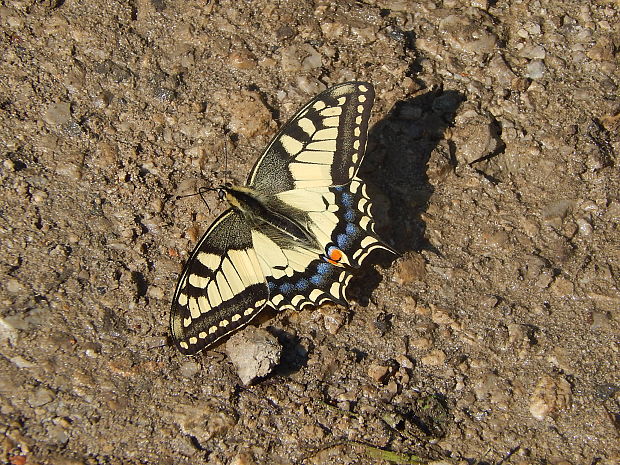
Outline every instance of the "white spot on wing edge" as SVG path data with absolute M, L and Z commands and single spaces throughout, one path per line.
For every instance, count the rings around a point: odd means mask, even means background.
M 373 244 L 378 242 L 377 239 L 372 236 L 366 236 L 361 242 L 360 244 L 361 248 L 366 248 Z
M 365 230 L 369 229 L 368 228 L 368 224 L 372 221 L 371 220 L 368 216 L 363 216 L 359 222 L 360 227 Z
M 319 289 L 315 289 L 310 293 L 309 298 L 313 303 L 316 303 L 317 300 L 323 293 L 324 292 Z
M 339 299 L 341 298 L 340 290 L 341 286 L 340 282 L 335 282 L 331 285 L 330 290 L 330 294 L 336 298 Z

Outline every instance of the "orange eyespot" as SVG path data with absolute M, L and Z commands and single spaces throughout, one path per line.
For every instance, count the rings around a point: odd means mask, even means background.
M 329 258 L 334 261 L 339 262 L 342 258 L 343 254 L 342 253 L 339 249 L 335 248 L 334 248 L 329 252 L 330 254 Z
M 336 247 L 332 246 L 327 248 L 327 253 L 325 257 L 324 258 L 327 262 L 332 264 L 333 265 L 341 267 L 344 266 L 339 262 L 343 259 L 343 254 L 341 250 Z

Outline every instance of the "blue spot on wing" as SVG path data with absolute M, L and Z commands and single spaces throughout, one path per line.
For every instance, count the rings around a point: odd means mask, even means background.
M 345 230 L 347 235 L 352 235 L 357 232 L 358 228 L 354 223 L 350 223 L 350 222 L 346 224 Z
M 308 280 L 304 279 L 302 279 L 298 281 L 295 287 L 299 290 L 302 291 L 308 288 L 309 284 Z
M 349 237 L 345 234 L 339 234 L 336 239 L 337 244 L 340 249 L 343 250 L 349 248 L 347 247 L 350 242 Z
M 328 272 L 330 268 L 331 265 L 330 265 L 327 263 L 322 262 L 317 265 L 317 273 L 322 274 L 324 274 Z
M 352 198 L 351 194 L 347 193 L 343 193 L 342 197 L 342 202 L 345 206 L 350 208 L 352 205 Z
M 320 286 L 323 282 L 326 274 L 330 271 L 331 265 L 325 262 L 320 262 L 322 263 L 317 264 L 317 274 L 310 277 L 310 282 L 316 286 Z
M 352 210 L 347 210 L 344 214 L 343 216 L 346 221 L 349 222 L 353 222 L 355 218 L 355 212 Z
M 279 288 L 281 293 L 286 294 L 292 291 L 293 290 L 293 286 L 291 283 L 285 282 L 286 283 L 282 283 Z

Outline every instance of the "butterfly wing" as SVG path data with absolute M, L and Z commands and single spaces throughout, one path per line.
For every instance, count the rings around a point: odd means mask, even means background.
M 346 289 L 355 269 L 359 267 L 372 250 L 379 248 L 393 251 L 379 239 L 374 230 L 370 201 L 363 181 L 356 177 L 345 185 L 320 188 L 297 189 L 280 193 L 276 196 L 289 206 L 306 212 L 308 220 L 305 226 L 318 239 L 319 250 L 308 250 L 289 240 L 275 240 L 270 243 L 254 240 L 254 246 L 266 276 L 270 296 L 269 305 L 277 309 L 300 309 L 306 306 L 317 306 L 326 301 L 347 305 Z M 339 253 L 338 265 L 326 260 L 335 249 Z
M 171 319 L 171 332 L 178 348 L 183 354 L 194 354 L 248 323 L 266 304 L 269 299 L 267 284 L 252 242 L 252 231 L 242 215 L 230 208 L 218 218 L 204 235 L 191 254 L 179 279 L 172 302 Z
M 335 86 L 321 93 L 305 106 L 278 132 L 252 170 L 248 180 L 248 186 L 267 194 L 274 194 L 279 192 L 302 188 L 341 185 L 348 183 L 355 175 L 363 158 L 366 143 L 370 113 L 374 99 L 374 89 L 371 84 L 364 82 L 350 82 Z
M 317 240 L 318 248 L 306 248 L 275 232 L 253 236 L 254 245 L 267 280 L 271 297 L 269 305 L 277 309 L 298 308 L 308 305 L 318 305 L 325 301 L 346 303 L 345 291 L 351 277 L 351 269 L 359 267 L 370 251 L 376 248 L 392 250 L 380 241 L 374 231 L 374 223 L 370 210 L 371 205 L 364 183 L 355 176 L 364 156 L 370 114 L 374 99 L 374 90 L 371 84 L 364 82 L 350 82 L 333 87 L 318 95 L 289 120 L 274 138 L 254 167 L 249 177 L 248 186 L 259 191 L 271 208 L 303 225 Z M 325 259 L 334 248 L 341 255 L 340 266 L 334 265 Z

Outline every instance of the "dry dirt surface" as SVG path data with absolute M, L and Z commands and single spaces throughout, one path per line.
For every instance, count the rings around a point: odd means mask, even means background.
M 620 313 L 620 140 L 619 1 L 453 0 L 282 1 L 80 0 L 10 0 L 0 5 L 0 242 L 0 428 L 3 438 L 0 462 L 16 464 L 373 464 L 430 462 L 435 464 L 610 465 L 620 462 Z M 171 344 L 168 328 L 170 301 L 183 262 L 209 224 L 225 207 L 214 195 L 176 198 L 230 180 L 240 184 L 275 131 L 303 104 L 328 86 L 355 79 L 373 82 L 377 92 L 367 153 L 360 175 L 371 184 L 380 234 L 402 254 L 396 258 L 377 253 L 350 286 L 351 307 L 333 306 L 272 314 L 255 324 L 277 338 L 282 360 L 268 375 L 244 386 L 222 344 L 195 357 L 182 356 Z

